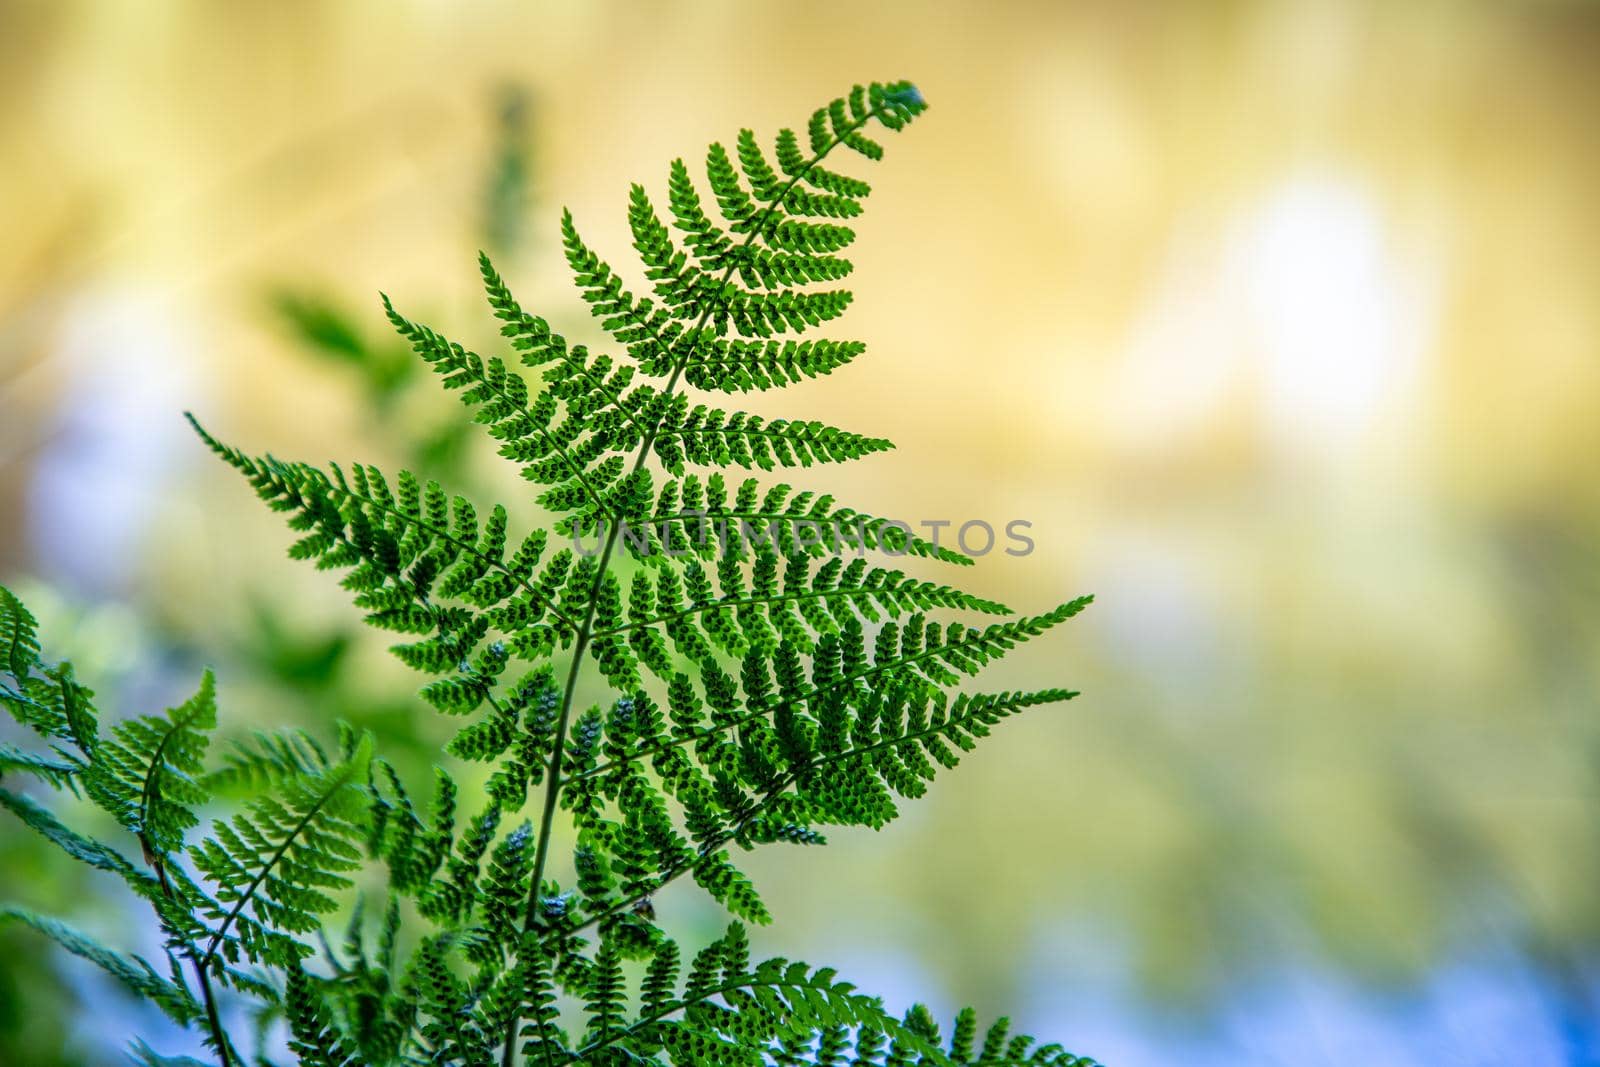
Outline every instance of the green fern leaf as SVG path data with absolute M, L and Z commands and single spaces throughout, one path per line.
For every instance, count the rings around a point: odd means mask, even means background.
M 11 590 L 0 585 L 0 667 L 18 681 L 25 679 L 39 662 L 40 649 L 37 637 L 37 621 Z
M 55 845 L 71 857 L 92 867 L 115 874 L 137 893 L 147 899 L 156 899 L 160 891 L 155 878 L 138 868 L 110 846 L 82 835 L 65 826 L 46 808 L 28 796 L 0 788 L 0 803 L 30 829 Z
M 160 856 L 181 849 L 185 833 L 200 822 L 193 810 L 210 796 L 202 781 L 204 755 L 209 743 L 209 731 L 216 726 L 215 679 L 209 670 L 203 674 L 199 690 L 189 700 L 161 716 L 144 716 L 121 723 L 97 747 L 84 784 L 89 797 L 141 840 L 147 851 Z
M 21 923 L 42 934 L 67 951 L 96 965 L 137 995 L 158 1007 L 170 1018 L 184 1025 L 201 1014 L 200 1007 L 183 987 L 163 977 L 144 959 L 115 951 L 66 923 L 12 905 L 0 905 L 0 923 Z
M 0 776 L 9 771 L 30 774 L 56 788 L 75 788 L 76 776 L 82 771 L 82 765 L 75 761 L 59 757 L 28 752 L 4 742 L 0 742 Z
M 210 1067 L 202 1061 L 189 1056 L 168 1056 L 158 1053 L 142 1040 L 136 1040 L 129 1050 L 129 1060 L 138 1067 Z
M 311 981 L 298 966 L 289 968 L 285 1001 L 285 1012 L 290 1032 L 289 1047 L 303 1067 L 355 1067 L 360 1062 L 333 1028 L 327 1012 Z
M 333 910 L 337 903 L 328 893 L 352 885 L 347 873 L 359 867 L 368 809 L 363 784 L 371 752 L 371 737 L 365 735 L 348 758 L 322 771 L 286 780 L 275 793 L 257 799 L 246 814 L 213 825 L 210 837 L 189 851 L 194 864 L 216 888 L 216 899 L 206 906 L 214 923 L 205 952 L 208 962 L 220 953 L 231 961 L 241 953 L 250 960 L 284 966 L 295 963 L 306 951 L 293 937 L 320 928 L 316 916 Z
M 53 743 L 55 756 L 11 756 L 5 766 L 72 784 L 73 745 L 92 767 L 99 747 L 116 786 L 96 786 L 128 813 L 131 783 L 162 779 L 154 794 L 174 800 L 156 845 L 177 843 L 205 786 L 260 790 L 248 809 L 189 852 L 217 894 L 163 871 L 161 909 L 177 947 L 204 942 L 199 969 L 242 991 L 253 979 L 222 964 L 243 958 L 287 974 L 285 1006 L 296 1051 L 306 1063 L 597 1064 L 1087 1064 L 997 1026 L 978 1050 L 975 1017 L 958 1016 L 947 1051 L 932 1017 L 919 1007 L 898 1020 L 831 972 L 779 959 L 754 964 L 738 925 L 688 963 L 655 923 L 652 894 L 688 875 L 736 917 L 760 924 L 772 918 L 731 852 L 774 843 L 818 844 L 831 825 L 883 826 L 1008 716 L 1076 695 L 1066 689 L 976 694 L 960 688 L 987 665 L 1081 611 L 1088 597 L 1027 617 L 984 597 L 866 559 L 868 552 L 970 565 L 973 560 L 893 522 L 786 483 L 726 482 L 724 470 L 793 468 L 860 459 L 892 447 L 887 440 L 807 420 L 715 408 L 692 395 L 772 389 L 841 371 L 863 353 L 859 342 L 802 337 L 848 309 L 849 247 L 871 186 L 834 165 L 842 149 L 871 161 L 926 105 L 911 84 L 861 85 L 814 113 L 804 135 L 784 129 L 769 148 L 749 129 L 707 151 L 703 187 L 681 160 L 671 164 L 662 211 L 643 185 L 630 188 L 627 217 L 643 288 L 587 244 L 569 212 L 561 220 L 562 248 L 580 295 L 614 352 L 572 344 L 521 305 L 487 256 L 478 269 L 510 356 L 480 355 L 383 304 L 391 324 L 471 412 L 555 519 L 516 542 L 506 508 L 483 510 L 405 472 L 391 479 L 369 465 L 324 468 L 248 456 L 195 429 L 297 533 L 290 555 L 338 571 L 371 626 L 403 637 L 394 654 L 426 676 L 423 701 L 460 722 L 445 748 L 455 758 L 485 765 L 485 802 L 458 830 L 456 778 L 441 770 L 425 818 L 393 767 L 347 736 L 337 761 L 295 737 L 261 741 L 231 753 L 217 772 L 161 754 L 154 719 L 96 738 L 92 708 L 68 676 L 38 668 L 30 621 L 0 602 L 0 633 L 26 668 L 0 700 Z M 321 928 L 366 850 L 387 867 L 390 902 L 375 964 L 366 952 L 359 907 L 338 953 Z M 120 871 L 119 858 L 28 812 L 29 823 L 90 862 Z M 433 926 L 397 970 L 402 896 Z M 315 979 L 301 969 L 306 933 L 322 938 L 332 977 Z M 502 828 L 536 785 L 544 792 L 537 820 Z M 558 813 L 573 830 L 569 887 L 560 878 Z M 144 833 L 150 805 L 123 823 Z

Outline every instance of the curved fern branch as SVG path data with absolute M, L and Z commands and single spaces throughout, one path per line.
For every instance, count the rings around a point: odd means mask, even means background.
M 786 709 L 792 709 L 805 702 L 902 668 L 926 664 L 952 652 L 959 655 L 965 647 L 985 658 L 995 650 L 1009 647 L 1009 643 L 1032 636 L 1077 614 L 1094 601 L 1093 595 L 1078 598 L 1046 614 L 995 625 L 983 631 L 972 631 L 960 642 L 928 648 L 915 653 L 896 656 L 846 674 L 823 686 L 814 687 L 796 695 L 775 700 L 770 705 L 754 708 L 739 716 L 661 742 L 624 759 L 600 764 L 579 774 L 579 780 L 600 777 L 627 763 L 652 759 L 673 749 L 697 743 L 734 731 Z
M 478 421 L 485 423 L 494 437 L 509 443 L 536 436 L 546 450 L 555 454 L 570 477 L 592 501 L 596 510 L 605 514 L 605 503 L 589 476 L 586 462 L 569 450 L 567 443 L 548 429 L 548 415 L 542 415 L 530 406 L 526 384 L 496 359 L 487 361 L 442 337 L 429 328 L 406 319 L 395 310 L 387 295 L 380 294 L 387 316 L 398 332 L 412 343 L 417 354 L 444 378 L 447 389 L 464 389 L 462 403 L 479 406 Z
M 917 769 L 908 773 L 900 766 L 887 770 L 872 765 L 872 759 L 886 752 L 924 746 L 944 768 L 954 767 L 955 759 L 945 743 L 964 749 L 972 747 L 971 738 L 985 736 L 994 723 L 1026 708 L 1073 699 L 1077 691 L 1054 689 L 1027 693 L 1006 693 L 960 697 L 950 713 L 929 718 L 919 727 L 881 737 L 823 756 L 788 771 L 736 824 L 701 843 L 693 858 L 658 872 L 651 885 L 560 930 L 561 936 L 570 936 L 633 912 L 639 905 L 732 843 L 742 843 L 753 826 L 776 811 L 795 786 L 827 776 L 830 771 L 845 770 L 856 784 L 862 775 L 882 775 L 912 796 L 918 792 L 912 782 L 933 776 L 933 768 L 920 760 Z M 883 812 L 869 812 L 868 825 L 878 826 L 887 820 Z M 592 777 L 616 768 L 609 764 L 580 777 Z

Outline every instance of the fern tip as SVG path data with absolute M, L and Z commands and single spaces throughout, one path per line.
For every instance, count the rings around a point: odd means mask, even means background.
M 219 441 L 207 431 L 192 411 L 185 410 L 183 414 L 185 419 L 194 431 L 210 449 L 220 453 L 223 447 Z

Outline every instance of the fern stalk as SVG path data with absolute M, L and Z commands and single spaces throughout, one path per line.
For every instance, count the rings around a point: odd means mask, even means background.
M 619 521 L 607 522 L 607 535 L 590 591 L 587 610 L 578 631 L 564 690 L 544 797 L 529 894 L 522 932 L 524 939 L 533 933 L 538 917 L 542 882 L 553 835 L 553 819 L 562 785 L 563 758 L 577 683 L 591 636 L 599 592 L 623 524 Z M 836 131 L 826 148 L 810 159 L 801 173 L 791 176 L 778 197 L 766 208 L 759 223 L 748 231 L 740 247 L 747 247 L 772 217 L 782 198 L 851 133 L 858 131 L 882 114 L 881 108 L 873 108 L 842 131 Z M 684 354 L 675 364 L 661 393 L 668 399 L 674 394 L 679 379 L 716 306 L 706 306 L 682 343 Z M 515 1060 L 516 1036 L 522 1017 L 516 1012 L 507 1027 L 501 1061 L 503 1067 L 512 1067 Z M 632 474 L 643 470 L 661 425 L 659 419 L 643 438 L 632 465 Z M 720 286 L 727 286 L 737 266 L 731 262 L 720 277 Z
M 221 1067 L 231 1067 L 230 1045 L 222 1026 L 215 995 L 207 968 L 192 941 L 183 936 L 162 916 L 161 923 L 168 935 L 182 941 L 184 955 L 192 967 L 196 982 L 200 989 L 210 1035 L 210 1044 L 219 1057 Z M 150 842 L 141 836 L 141 844 L 147 856 L 154 856 L 151 862 L 164 897 L 173 902 L 179 901 L 167 873 L 164 859 L 152 853 Z

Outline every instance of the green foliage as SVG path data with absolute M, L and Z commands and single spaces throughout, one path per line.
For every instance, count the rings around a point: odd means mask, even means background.
M 142 839 L 150 852 L 166 855 L 182 846 L 185 833 L 200 822 L 192 808 L 207 798 L 206 789 L 194 779 L 203 773 L 203 759 L 217 718 L 213 675 L 206 671 L 196 696 L 163 716 L 143 716 L 117 724 L 111 736 L 101 742 L 83 780 L 95 803 L 114 814 L 124 827 Z
M 146 960 L 117 952 L 68 924 L 12 906 L 0 906 L 0 923 L 20 922 L 39 932 L 67 951 L 95 964 L 141 997 L 156 1005 L 175 1022 L 186 1023 L 200 1014 L 199 1006 L 181 985 L 164 977 Z
M 82 794 L 139 844 L 142 862 L 70 828 L 26 794 L 0 789 L 0 805 L 72 857 L 116 877 L 154 907 L 167 939 L 171 977 L 57 922 L 9 908 L 0 917 L 34 927 L 203 1032 L 219 1063 L 240 1062 L 217 1005 L 250 1002 L 265 1025 L 279 1019 L 300 1064 L 784 1064 L 1088 1064 L 995 1024 L 979 1042 L 976 1017 L 963 1011 L 946 1042 L 923 1008 L 897 1018 L 828 969 L 783 959 L 754 960 L 739 920 L 714 942 L 686 953 L 655 920 L 654 896 L 685 875 L 743 923 L 773 919 L 736 855 L 772 843 L 820 844 L 829 826 L 882 827 L 1006 717 L 1076 695 L 1066 689 L 982 694 L 960 688 L 988 664 L 1081 611 L 1086 597 L 1031 615 L 867 557 L 971 563 L 895 524 L 785 482 L 725 481 L 725 468 L 777 469 L 853 460 L 890 447 L 887 441 L 805 419 L 769 419 L 695 402 L 688 393 L 772 389 L 842 369 L 863 352 L 860 342 L 790 338 L 836 319 L 850 303 L 843 253 L 870 187 L 822 162 L 841 149 L 878 160 L 878 131 L 898 132 L 925 109 L 916 88 L 900 83 L 859 88 L 815 113 L 803 136 L 785 129 L 768 154 L 749 130 L 706 155 L 707 198 L 681 160 L 670 167 L 665 217 L 642 187 L 633 187 L 627 212 L 648 295 L 642 296 L 562 218 L 562 241 L 578 290 L 617 351 L 593 354 L 523 309 L 486 256 L 480 274 L 512 356 L 479 356 L 383 302 L 390 323 L 531 484 L 554 521 L 516 533 L 507 507 L 482 508 L 419 475 L 254 457 L 195 429 L 297 533 L 289 555 L 336 572 L 368 624 L 399 637 L 394 654 L 424 677 L 422 700 L 460 723 L 446 754 L 491 767 L 487 787 L 474 801 L 441 766 L 423 804 L 367 737 L 342 726 L 332 747 L 296 733 L 257 735 L 210 756 L 217 719 L 213 677 L 166 715 L 129 718 L 102 731 L 92 699 L 65 664 L 46 664 L 28 610 L 0 589 L 0 701 L 41 745 L 0 749 L 0 770 Z M 357 340 L 336 321 L 303 304 L 300 325 L 331 349 L 353 351 Z M 570 864 L 553 857 L 558 815 L 575 831 Z M 383 885 L 383 920 L 369 923 L 359 886 Z M 577 706 L 585 670 L 610 691 L 598 705 Z M 343 907 L 351 916 L 337 950 L 326 923 Z M 211 805 L 235 809 L 195 833 Z M 138 1063 L 174 1062 L 139 1044 Z

